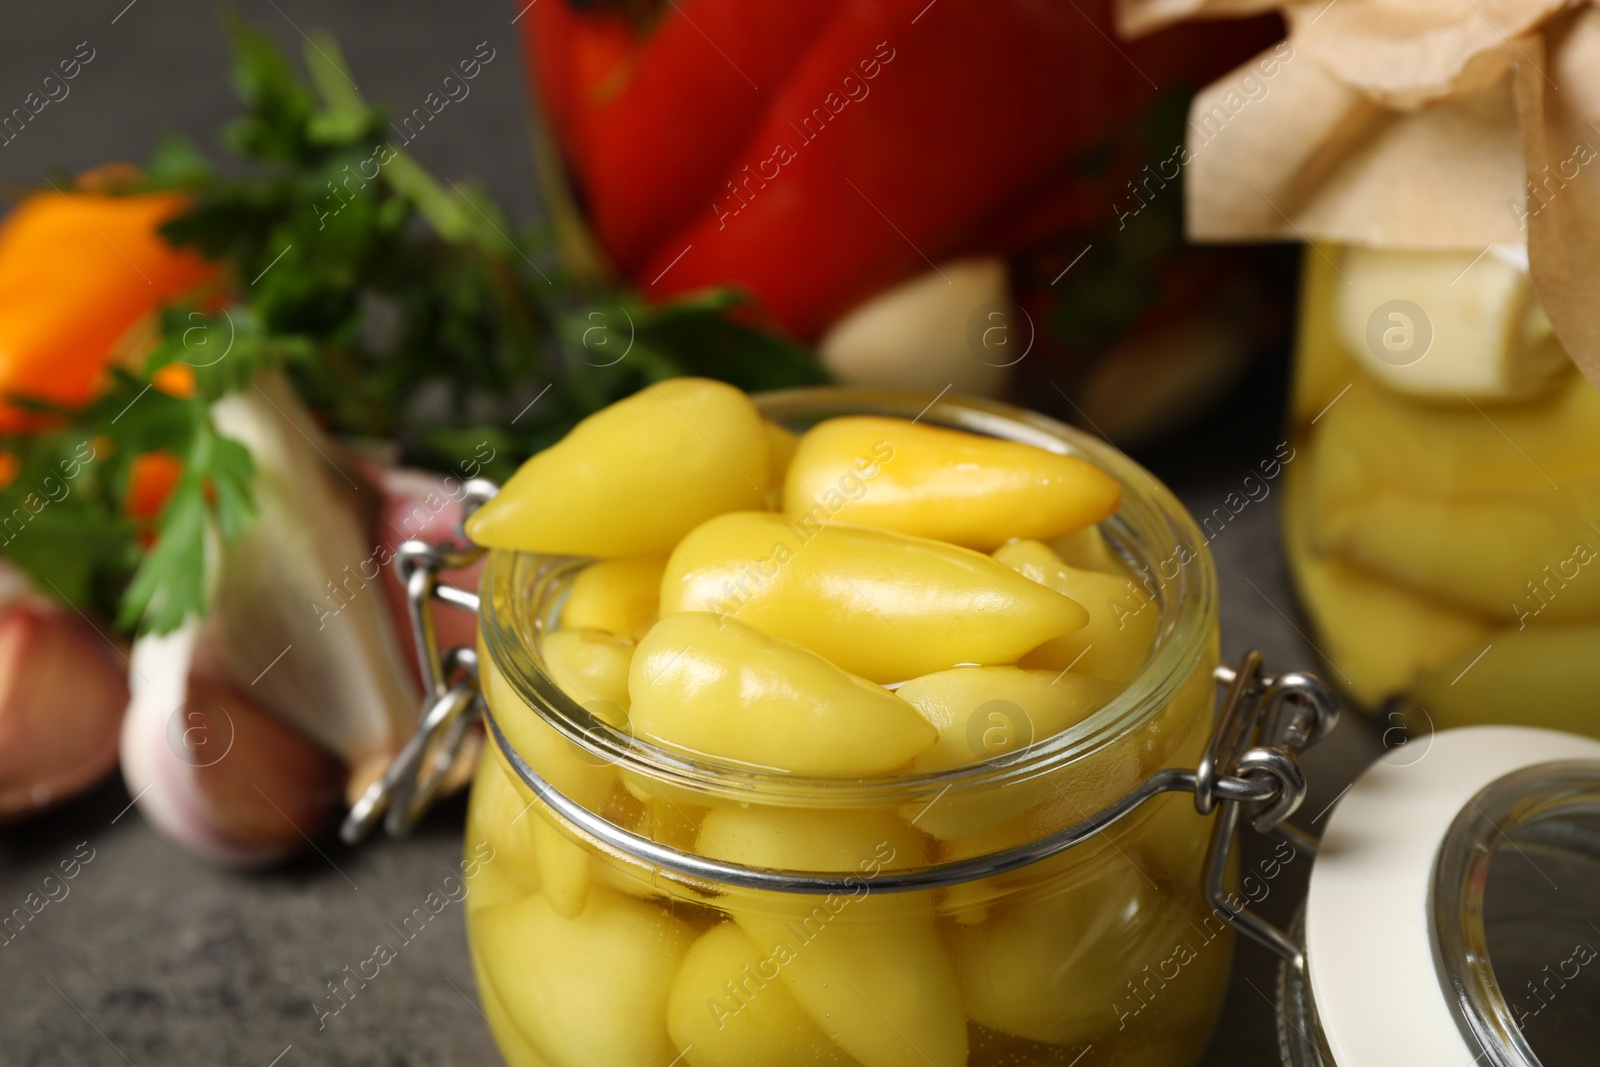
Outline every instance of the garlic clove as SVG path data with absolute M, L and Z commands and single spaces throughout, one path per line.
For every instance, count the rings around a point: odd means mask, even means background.
M 196 767 L 195 782 L 217 826 L 227 839 L 254 845 L 270 858 L 294 852 L 328 826 L 331 816 L 341 807 L 344 770 L 335 758 L 279 719 L 265 711 L 234 687 L 191 677 L 185 711 L 187 729 L 200 729 L 218 736 L 232 735 L 239 763 L 231 766 L 224 760 Z M 190 758 L 191 749 L 185 746 L 180 759 Z
M 1551 391 L 1571 372 L 1571 363 L 1541 306 L 1528 271 L 1525 248 L 1497 246 L 1489 256 L 1478 250 L 1409 250 L 1352 246 L 1344 250 L 1335 306 L 1337 332 L 1344 349 L 1353 361 L 1389 388 L 1403 394 L 1458 402 L 1462 395 L 1488 401 L 1527 398 Z
M 336 759 L 233 685 L 192 675 L 200 639 L 200 624 L 194 622 L 170 635 L 142 637 L 133 647 L 132 697 L 120 740 L 125 781 L 143 813 L 156 828 L 188 850 L 213 861 L 246 867 L 274 862 L 298 850 L 326 826 L 340 806 L 345 773 Z
M 71 611 L 25 595 L 0 610 L 0 822 L 25 817 L 99 782 L 116 764 L 119 728 L 127 701 L 126 669 L 119 652 L 86 621 Z
M 1031 345 L 1031 326 L 1014 321 L 1005 261 L 993 257 L 955 261 L 872 296 L 839 319 L 818 342 L 818 359 L 845 384 L 936 391 L 948 389 L 975 395 L 995 396 L 1004 391 L 1014 367 Z
M 320 430 L 281 374 L 267 374 L 250 389 L 223 398 L 212 408 L 218 431 L 243 443 L 254 457 L 256 521 L 234 541 L 223 546 L 211 609 L 203 630 L 204 675 L 251 688 L 251 699 L 339 757 L 348 766 L 374 767 L 396 751 L 415 726 L 420 689 L 407 677 L 406 664 L 380 579 L 391 558 L 386 542 L 375 544 L 362 514 L 363 489 L 352 472 L 334 462 L 341 449 Z

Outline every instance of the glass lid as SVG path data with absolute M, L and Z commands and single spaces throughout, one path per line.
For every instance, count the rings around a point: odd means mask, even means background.
M 1485 1067 L 1589 1067 L 1600 1049 L 1600 789 L 1600 760 L 1545 763 L 1502 777 L 1475 794 L 1450 826 L 1440 850 L 1434 876 L 1435 942 L 1443 988 L 1464 1037 L 1481 1052 Z
M 1332 811 L 1313 866 L 1305 910 L 1305 984 L 1293 987 L 1309 1024 L 1293 1043 L 1341 1067 L 1589 1067 L 1600 1049 L 1600 740 L 1527 727 L 1484 726 L 1445 731 L 1386 754 L 1359 777 Z

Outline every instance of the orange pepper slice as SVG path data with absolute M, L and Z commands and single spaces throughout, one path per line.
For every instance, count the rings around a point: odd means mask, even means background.
M 184 399 L 194 396 L 197 390 L 196 377 L 191 365 L 180 362 L 166 365 L 155 371 L 151 378 L 151 382 L 154 388 L 175 398 Z
M 125 503 L 127 515 L 138 523 L 152 522 L 160 513 L 182 473 L 182 462 L 168 452 L 154 451 L 135 456 L 131 464 L 129 488 Z
M 91 399 L 118 340 L 153 310 L 216 274 L 216 268 L 197 255 L 171 248 L 156 230 L 185 207 L 188 199 L 176 193 L 127 196 L 50 192 L 25 199 L 0 226 L 0 433 L 36 428 L 42 420 L 5 401 L 4 397 L 25 395 L 76 407 Z

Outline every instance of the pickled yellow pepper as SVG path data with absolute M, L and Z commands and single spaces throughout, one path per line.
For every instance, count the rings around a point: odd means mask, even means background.
M 1083 627 L 1090 616 L 1079 604 L 979 553 L 942 542 L 872 528 L 835 524 L 807 527 L 771 513 L 737 512 L 710 520 L 685 538 L 669 559 L 662 585 L 661 612 L 711 611 L 810 649 L 851 672 L 881 683 L 892 683 L 967 663 L 1008 664 L 1045 641 Z
M 527 460 L 496 496 L 468 519 L 467 533 L 478 545 L 544 553 L 602 557 L 665 554 L 685 534 L 705 520 L 727 511 L 762 507 L 771 475 L 768 430 L 748 398 L 732 386 L 703 379 L 685 378 L 658 383 L 581 421 L 561 442 Z
M 703 753 L 796 773 L 844 777 L 885 773 L 905 764 L 936 741 L 935 729 L 895 695 L 845 671 L 805 649 L 763 635 L 737 621 L 702 612 L 686 612 L 665 617 L 642 642 L 634 658 L 628 687 L 633 700 L 631 722 L 635 734 Z
M 784 484 L 784 512 L 796 518 L 868 525 L 988 551 L 1014 538 L 1050 539 L 1088 527 L 1114 514 L 1121 500 L 1117 481 L 1082 459 L 1023 444 L 889 418 L 860 416 L 836 418 L 817 425 L 801 439 Z

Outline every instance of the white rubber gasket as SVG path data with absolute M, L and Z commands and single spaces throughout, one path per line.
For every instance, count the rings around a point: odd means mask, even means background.
M 1439 977 L 1432 944 L 1431 882 L 1435 858 L 1450 824 L 1480 790 L 1500 778 L 1533 765 L 1560 760 L 1600 758 L 1600 741 L 1565 733 L 1524 727 L 1486 726 L 1446 731 L 1410 742 L 1379 759 L 1359 777 L 1333 810 L 1312 868 L 1306 907 L 1306 957 L 1311 989 L 1327 1045 L 1338 1067 L 1473 1067 L 1481 1057 L 1456 1024 Z

